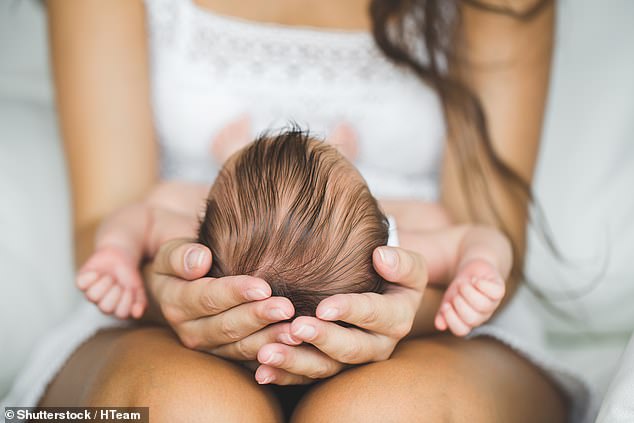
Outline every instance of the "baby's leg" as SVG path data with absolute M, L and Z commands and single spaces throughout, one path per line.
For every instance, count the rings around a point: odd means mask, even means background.
M 132 316 L 138 318 L 143 314 L 147 301 L 143 288 L 143 282 L 138 268 L 144 253 L 146 234 L 150 226 L 150 210 L 145 204 L 136 204 L 122 209 L 103 222 L 96 236 L 96 247 L 94 252 L 78 272 L 76 283 L 90 301 L 96 303 L 105 314 L 113 314 L 122 319 Z
M 97 304 L 104 313 L 113 314 L 122 319 L 130 317 L 140 318 L 148 304 L 139 267 L 144 255 L 153 256 L 163 242 L 178 237 L 195 238 L 197 222 L 193 214 L 191 216 L 142 205 L 133 205 L 123 209 L 104 222 L 97 235 L 96 250 L 78 272 L 77 285 L 86 295 L 89 300 Z
M 435 325 L 438 330 L 450 329 L 456 336 L 465 336 L 475 327 L 479 326 L 490 318 L 499 305 L 505 293 L 505 283 L 498 269 L 491 263 L 482 259 L 473 259 L 462 265 L 456 276 L 447 289 L 435 319 Z
M 152 257 L 164 241 L 178 237 L 195 238 L 198 224 L 198 215 L 209 188 L 203 185 L 165 181 L 157 185 L 143 202 L 128 206 L 115 213 L 102 223 L 96 237 L 96 250 L 78 272 L 77 286 L 84 291 L 89 299 L 97 304 L 103 312 L 122 318 L 133 317 L 138 318 L 143 314 L 147 301 L 139 268 L 140 263 L 144 256 Z

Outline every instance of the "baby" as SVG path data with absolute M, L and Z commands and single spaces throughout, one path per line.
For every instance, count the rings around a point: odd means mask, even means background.
M 270 284 L 274 296 L 284 296 L 290 299 L 298 315 L 314 315 L 316 307 L 323 298 L 340 293 L 382 292 L 385 283 L 372 266 L 371 257 L 374 249 L 388 242 L 388 223 L 360 174 L 332 146 L 314 139 L 299 131 L 291 131 L 272 138 L 263 137 L 230 158 L 221 170 L 210 191 L 205 215 L 201 222 L 198 241 L 211 249 L 213 262 L 209 276 L 216 277 L 245 274 L 261 278 Z
M 371 257 L 374 249 L 388 242 L 388 221 L 358 171 L 334 147 L 297 130 L 289 130 L 273 136 L 263 136 L 230 157 L 224 165 L 208 193 L 205 213 L 198 228 L 198 242 L 208 246 L 214 256 L 209 276 L 216 277 L 245 274 L 263 278 L 271 287 L 273 295 L 289 297 L 295 308 L 296 315 L 314 315 L 319 302 L 329 296 L 340 293 L 383 292 L 387 284 L 374 270 Z M 178 216 L 189 216 L 191 222 L 204 194 L 180 184 L 170 183 L 161 187 L 144 202 L 123 209 L 104 222 L 97 234 L 95 251 L 78 273 L 77 284 L 104 313 L 115 313 L 119 318 L 141 317 L 147 303 L 138 266 L 145 255 L 152 256 L 164 240 L 188 234 Z M 465 320 L 471 328 L 487 320 L 498 306 L 504 294 L 504 281 L 512 267 L 509 242 L 497 231 L 483 227 L 447 225 L 446 215 L 422 213 L 413 223 L 404 217 L 399 233 L 403 235 L 403 247 L 419 251 L 425 256 L 430 276 L 440 275 L 433 283 L 449 285 L 435 321 L 438 330 L 450 329 L 458 335 L 464 335 Z M 455 314 L 463 322 L 455 322 Z

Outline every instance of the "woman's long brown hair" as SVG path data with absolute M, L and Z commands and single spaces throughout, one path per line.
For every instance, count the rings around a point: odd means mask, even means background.
M 475 221 L 484 221 L 482 211 L 475 207 L 477 198 L 485 198 L 491 206 L 491 212 L 498 227 L 509 235 L 508 229 L 495 207 L 485 171 L 503 180 L 509 193 L 519 200 L 536 206 L 530 184 L 496 154 L 487 126 L 487 119 L 480 99 L 457 75 L 449 71 L 444 64 L 462 60 L 459 56 L 461 41 L 459 0 L 372 0 L 370 8 L 374 38 L 381 51 L 395 64 L 405 66 L 415 72 L 422 80 L 436 91 L 441 101 L 446 122 L 448 145 L 459 164 L 457 168 L 462 189 L 470 217 Z M 521 12 L 508 8 L 495 6 L 475 0 L 462 0 L 465 4 L 491 13 L 500 14 L 520 20 L 529 20 L 538 15 L 550 1 L 540 0 L 531 8 Z M 538 230 L 553 252 L 559 257 L 544 222 L 540 222 Z M 514 261 L 513 276 L 522 278 L 522 259 Z M 514 244 L 513 249 L 517 252 L 519 245 Z

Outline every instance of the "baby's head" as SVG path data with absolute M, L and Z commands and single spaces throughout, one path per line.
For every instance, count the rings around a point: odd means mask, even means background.
M 388 241 L 388 222 L 360 174 L 335 148 L 311 137 L 305 132 L 294 129 L 272 136 L 263 136 L 231 157 L 225 164 L 210 190 L 206 212 L 199 229 L 199 242 L 209 247 L 213 254 L 213 264 L 208 276 L 252 275 L 268 282 L 274 295 L 288 297 L 295 307 L 296 315 L 314 315 L 316 307 L 323 298 L 340 293 L 383 292 L 385 282 L 375 271 L 372 264 L 372 251 Z

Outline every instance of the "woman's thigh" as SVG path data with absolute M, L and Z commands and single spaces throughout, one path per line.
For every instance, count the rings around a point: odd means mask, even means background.
M 366 365 L 349 370 L 321 384 L 309 393 L 298 406 L 293 420 L 299 422 L 406 422 L 566 422 L 566 401 L 556 387 L 536 368 L 502 344 L 490 338 L 467 340 L 444 336 L 430 338 L 405 341 L 397 349 L 390 360 Z
M 208 354 L 193 351 L 183 347 L 172 333 L 163 328 L 148 327 L 133 329 L 114 329 L 100 332 L 77 350 L 48 388 L 39 405 L 44 406 L 128 406 L 149 407 L 153 422 L 170 421 L 237 421 L 270 422 L 281 421 L 279 407 L 270 393 L 258 385 L 250 373 L 241 367 Z

